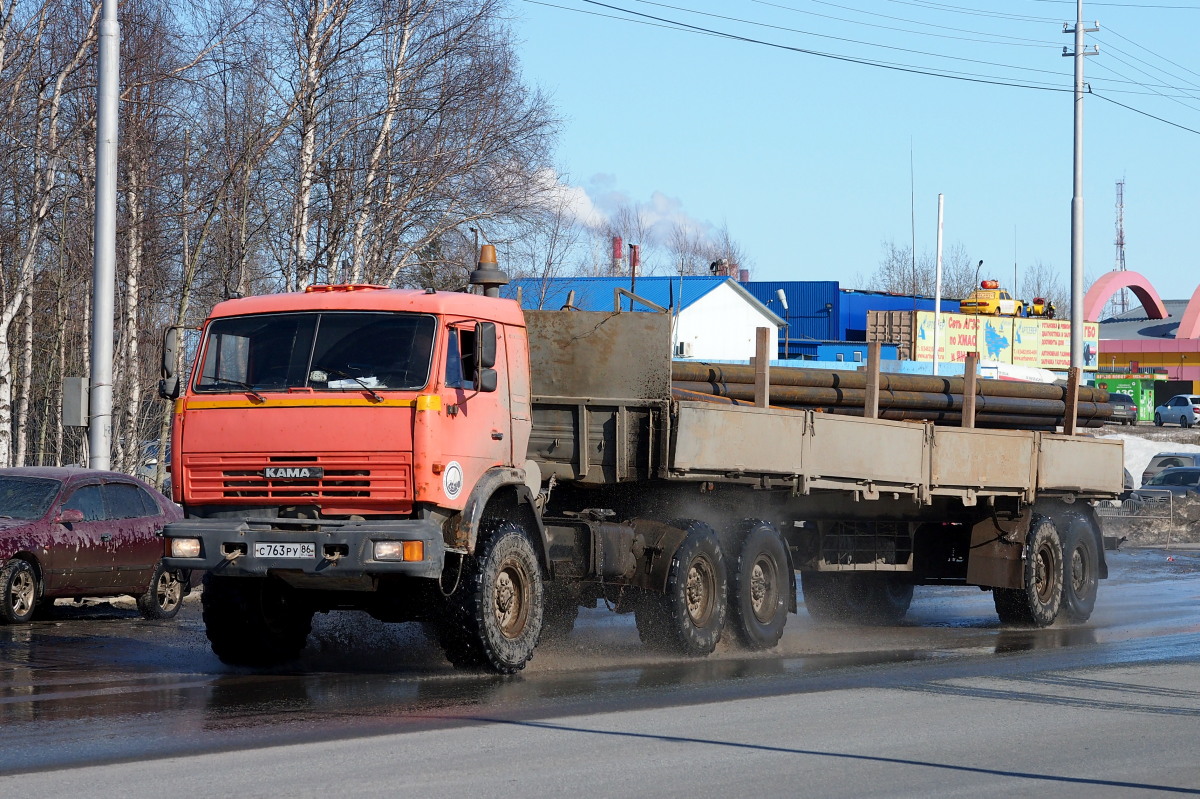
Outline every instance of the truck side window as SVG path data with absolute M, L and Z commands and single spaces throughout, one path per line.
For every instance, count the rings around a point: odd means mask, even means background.
M 449 331 L 447 353 L 446 387 L 469 389 L 474 389 L 474 344 L 475 336 L 473 328 L 450 327 Z

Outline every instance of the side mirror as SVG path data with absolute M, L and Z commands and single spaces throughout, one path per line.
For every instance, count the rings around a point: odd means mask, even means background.
M 178 353 L 178 327 L 170 326 L 164 332 L 162 348 L 160 372 L 161 376 L 158 392 L 161 398 L 169 400 L 177 399 L 180 393 L 180 383 L 179 378 L 175 371 Z
M 496 360 L 497 340 L 495 323 L 489 322 L 477 322 L 475 330 L 475 340 L 476 344 L 475 361 L 476 369 L 487 369 L 495 366 Z
M 167 379 L 174 377 L 178 351 L 178 328 L 170 325 L 164 332 L 160 373 L 162 378 Z
M 492 368 L 480 369 L 476 382 L 477 390 L 483 393 L 496 392 L 498 384 L 498 374 L 496 370 Z
M 67 524 L 79 523 L 84 521 L 84 515 L 82 511 L 77 509 L 63 509 L 59 514 L 56 520 L 58 523 Z
M 160 379 L 159 383 L 158 392 L 160 397 L 167 400 L 174 400 L 178 398 L 180 393 L 180 386 L 178 376 L 171 376 L 173 377 Z

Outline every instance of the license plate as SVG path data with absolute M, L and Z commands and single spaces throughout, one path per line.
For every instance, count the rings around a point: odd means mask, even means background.
M 254 548 L 254 557 L 259 558 L 315 558 L 315 543 L 256 542 Z

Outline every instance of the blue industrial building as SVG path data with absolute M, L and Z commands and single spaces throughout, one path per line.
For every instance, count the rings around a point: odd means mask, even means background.
M 842 289 L 837 281 L 752 281 L 741 284 L 757 299 L 786 321 L 788 327 L 781 333 L 780 358 L 798 358 L 811 359 L 817 345 L 828 345 L 840 342 L 858 343 L 866 341 L 867 311 L 921 310 L 933 312 L 935 303 L 932 297 L 902 295 L 885 292 Z M 942 311 L 958 313 L 959 300 L 942 299 Z M 843 359 L 849 359 L 854 349 L 842 349 Z M 787 309 L 777 294 L 781 289 L 785 295 Z M 836 360 L 821 356 L 818 360 Z

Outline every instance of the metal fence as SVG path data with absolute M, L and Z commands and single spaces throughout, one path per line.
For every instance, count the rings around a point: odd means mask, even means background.
M 1138 489 L 1139 498 L 1132 498 L 1121 501 L 1108 501 L 1098 503 L 1096 507 L 1097 515 L 1103 517 L 1153 519 L 1172 521 L 1184 521 L 1183 512 L 1186 503 L 1179 501 L 1174 493 L 1168 490 L 1148 489 Z

